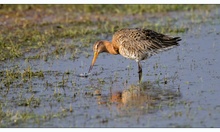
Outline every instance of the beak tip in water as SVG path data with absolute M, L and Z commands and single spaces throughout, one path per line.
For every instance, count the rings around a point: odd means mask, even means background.
M 91 71 L 93 66 L 91 65 L 88 72 L 89 74 Z

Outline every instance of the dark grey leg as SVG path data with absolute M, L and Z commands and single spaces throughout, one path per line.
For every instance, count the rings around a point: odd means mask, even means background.
M 138 62 L 138 68 L 139 78 L 139 82 L 141 82 L 142 76 L 142 67 L 140 62 Z

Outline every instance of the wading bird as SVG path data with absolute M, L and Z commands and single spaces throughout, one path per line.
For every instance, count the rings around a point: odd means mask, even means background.
M 106 52 L 115 55 L 120 54 L 125 57 L 131 59 L 135 60 L 138 64 L 139 81 L 141 81 L 142 75 L 142 67 L 140 61 L 143 60 L 147 59 L 153 55 L 154 55 L 162 51 L 164 51 L 172 48 L 179 45 L 177 41 L 181 41 L 181 37 L 173 37 L 159 33 L 149 29 L 132 28 L 128 28 L 126 29 L 122 29 L 114 33 L 113 37 L 112 38 L 112 42 L 107 41 L 105 40 L 97 41 L 94 45 L 93 47 L 94 55 L 92 62 L 92 63 L 89 69 L 89 73 L 90 73 L 94 65 L 99 54 L 100 53 Z

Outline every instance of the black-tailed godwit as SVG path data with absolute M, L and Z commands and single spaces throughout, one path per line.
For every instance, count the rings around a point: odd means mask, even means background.
M 114 33 L 113 37 L 111 42 L 104 40 L 98 41 L 95 43 L 93 47 L 94 55 L 92 62 L 92 63 L 89 69 L 89 74 L 92 69 L 99 54 L 105 52 L 115 55 L 120 54 L 125 57 L 131 59 L 135 60 L 138 64 L 139 81 L 141 81 L 142 75 L 142 67 L 140 61 L 143 60 L 147 59 L 153 55 L 154 55 L 162 51 L 164 51 L 172 48 L 179 45 L 177 41 L 181 41 L 181 37 L 173 37 L 156 32 L 152 30 L 147 29 L 133 28 L 129 28 L 125 29 L 122 29 Z

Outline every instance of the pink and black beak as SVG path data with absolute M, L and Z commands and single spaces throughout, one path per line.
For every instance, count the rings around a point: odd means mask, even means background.
M 95 63 L 99 53 L 96 51 L 94 53 L 93 61 L 92 59 L 92 64 L 91 64 L 88 72 L 89 74 L 92 69 Z

